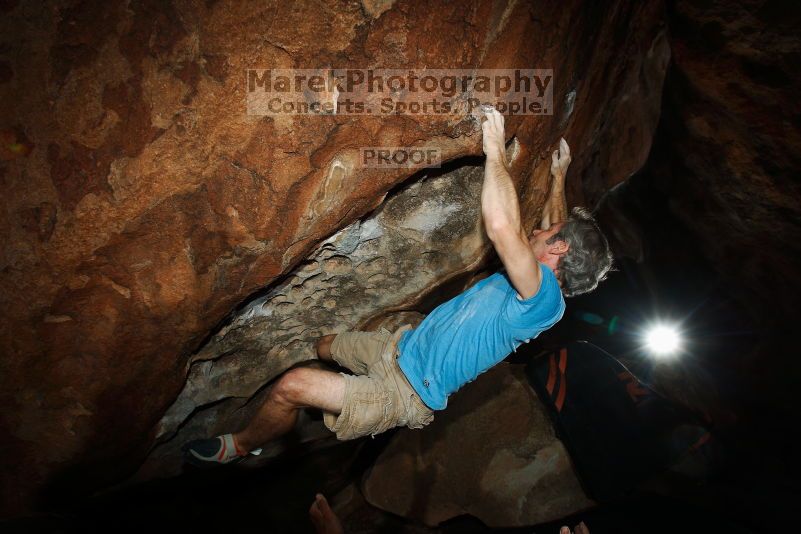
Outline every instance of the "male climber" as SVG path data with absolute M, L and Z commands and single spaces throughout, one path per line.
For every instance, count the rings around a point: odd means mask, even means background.
M 568 145 L 562 138 L 559 149 L 552 153 L 550 194 L 544 206 L 541 228 L 530 233 L 523 228 L 517 194 L 506 163 L 503 115 L 494 110 L 487 111 L 483 129 L 483 148 L 486 158 L 481 204 L 484 227 L 505 269 L 484 279 L 432 311 L 415 330 L 406 325 L 395 332 L 347 332 L 323 336 L 315 344 L 318 358 L 339 364 L 355 374 L 348 374 L 306 367 L 290 369 L 276 381 L 263 405 L 245 428 L 236 433 L 190 442 L 184 446 L 187 461 L 197 465 L 227 464 L 293 429 L 300 409 L 310 407 L 322 409 L 324 424 L 342 440 L 377 434 L 398 426 L 421 428 L 433 421 L 433 412 L 446 408 L 448 396 L 505 358 L 511 352 L 559 321 L 565 309 L 563 295 L 568 297 L 593 290 L 611 268 L 609 245 L 588 211 L 576 207 L 569 218 L 564 193 L 565 175 L 571 160 Z

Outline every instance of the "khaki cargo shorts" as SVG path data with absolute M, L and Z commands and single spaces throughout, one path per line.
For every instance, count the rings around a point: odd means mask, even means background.
M 339 415 L 323 412 L 325 426 L 334 432 L 339 440 L 347 440 L 369 435 L 375 435 L 398 426 L 406 426 L 415 429 L 424 427 L 433 420 L 433 411 L 424 404 L 407 380 L 397 362 L 397 342 L 403 332 L 411 329 L 410 325 L 405 325 L 392 334 L 384 329 L 378 332 L 348 332 L 337 334 L 331 346 L 331 353 L 334 360 L 342 366 L 352 371 L 356 375 L 342 374 L 346 380 L 343 408 Z

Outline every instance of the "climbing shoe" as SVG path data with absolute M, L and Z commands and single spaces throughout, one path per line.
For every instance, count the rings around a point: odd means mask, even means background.
M 200 467 L 209 467 L 221 464 L 230 464 L 239 461 L 247 456 L 248 452 L 240 450 L 236 444 L 232 434 L 226 434 L 212 438 L 195 440 L 186 443 L 182 448 L 185 459 L 188 463 Z M 258 449 L 252 454 L 258 454 L 262 451 Z

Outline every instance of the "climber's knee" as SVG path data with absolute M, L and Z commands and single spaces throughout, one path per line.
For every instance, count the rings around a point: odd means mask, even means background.
M 297 406 L 301 404 L 301 400 L 304 389 L 309 386 L 307 378 L 305 377 L 303 368 L 291 369 L 282 375 L 275 384 L 270 394 L 274 401 L 284 404 Z
M 345 388 L 344 379 L 340 373 L 307 367 L 301 367 L 289 370 L 280 377 L 274 386 L 270 394 L 273 401 L 291 407 L 313 407 L 336 412 L 341 409 Z

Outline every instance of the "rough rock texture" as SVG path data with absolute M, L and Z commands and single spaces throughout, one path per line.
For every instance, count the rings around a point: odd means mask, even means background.
M 319 336 L 336 332 L 368 329 L 363 323 L 380 312 L 412 306 L 445 275 L 474 270 L 492 247 L 483 232 L 480 213 L 480 198 L 483 170 L 482 166 L 463 166 L 444 173 L 431 171 L 397 193 L 368 218 L 350 225 L 328 240 L 281 283 L 247 305 L 194 356 L 184 389 L 159 423 L 156 439 L 165 443 L 152 451 L 138 478 L 177 473 L 181 466 L 180 447 L 186 441 L 237 428 L 249 413 L 242 413 L 243 405 L 268 382 L 294 364 L 315 357 L 314 342 Z M 419 319 L 406 313 L 383 324 L 390 330 L 403 320 L 415 324 Z M 508 155 L 511 161 L 515 160 L 513 143 Z M 273 449 L 262 454 L 269 456 Z
M 447 411 L 437 413 L 434 422 L 422 430 L 401 429 L 377 460 L 363 486 L 365 496 L 369 503 L 382 509 L 435 526 L 448 519 L 465 514 L 473 515 L 492 528 L 532 525 L 558 519 L 592 506 L 593 502 L 586 497 L 573 471 L 567 451 L 555 436 L 550 419 L 540 401 L 528 384 L 523 370 L 519 365 L 501 364 L 452 396 Z
M 525 66 L 555 69 L 555 115 L 511 118 L 506 131 L 521 143 L 514 169 L 526 221 L 534 224 L 547 189 L 547 151 L 565 134 L 575 154 L 570 195 L 579 200 L 585 188 L 599 191 L 641 167 L 652 135 L 667 52 L 661 2 L 427 2 L 255 2 L 186 0 L 126 2 L 98 0 L 41 2 L 22 0 L 0 3 L 0 95 L 5 103 L 0 112 L 0 194 L 4 200 L 0 216 L 0 336 L 4 514 L 20 513 L 61 494 L 79 495 L 131 474 L 164 426 L 158 423 L 184 387 L 191 357 L 234 308 L 263 288 L 279 282 L 328 237 L 370 212 L 409 172 L 353 168 L 359 146 L 438 146 L 446 160 L 481 154 L 480 136 L 472 117 L 392 116 L 311 116 L 276 119 L 245 114 L 243 72 L 248 68 L 292 67 L 483 68 Z M 307 337 L 323 324 L 316 322 L 303 335 Z M 237 395 L 253 392 L 250 384 Z

